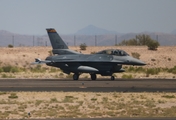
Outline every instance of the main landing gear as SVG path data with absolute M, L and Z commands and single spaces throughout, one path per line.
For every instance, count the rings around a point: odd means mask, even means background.
M 77 73 L 74 73 L 73 78 L 73 80 L 78 80 L 79 79 L 79 75 L 81 74 Z M 96 80 L 97 78 L 96 74 L 90 74 L 91 78 L 91 80 Z M 115 77 L 113 76 L 112 75 L 110 79 L 112 80 L 115 80 Z
M 115 77 L 113 76 L 111 76 L 111 80 L 115 80 Z
M 79 79 L 79 75 L 80 74 L 76 73 L 73 75 L 73 80 L 78 80 Z
M 79 79 L 79 75 L 81 74 L 75 73 L 74 72 L 73 79 L 74 80 L 78 80 Z M 90 74 L 91 76 L 91 80 L 96 80 L 97 76 L 96 78 L 96 74 Z

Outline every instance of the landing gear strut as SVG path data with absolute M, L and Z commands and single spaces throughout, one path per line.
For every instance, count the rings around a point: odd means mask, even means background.
M 115 80 L 115 77 L 113 76 L 111 76 L 111 80 Z
M 73 75 L 73 80 L 78 80 L 79 79 L 79 75 L 80 74 L 76 73 Z
M 91 79 L 94 80 L 96 80 L 96 74 L 89 74 L 91 75 Z

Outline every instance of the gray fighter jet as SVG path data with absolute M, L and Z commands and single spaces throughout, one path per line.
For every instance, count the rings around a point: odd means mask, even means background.
M 36 59 L 34 63 L 32 64 L 40 64 L 45 63 L 46 65 L 60 68 L 63 72 L 67 74 L 74 73 L 73 78 L 73 80 L 78 80 L 80 75 L 83 73 L 89 73 L 91 77 L 92 80 L 96 80 L 96 74 L 99 74 L 103 76 L 111 76 L 111 80 L 114 80 L 115 78 L 112 73 L 116 73 L 123 72 L 125 71 L 122 67 L 122 65 L 136 65 L 140 66 L 143 65 L 147 65 L 142 61 L 137 59 L 130 56 L 125 51 L 117 49 L 110 49 L 101 51 L 94 54 L 83 54 L 69 49 L 68 47 L 56 31 L 55 29 L 51 28 L 50 29 L 46 29 L 53 49 L 52 51 L 54 55 L 48 57 L 44 60 Z

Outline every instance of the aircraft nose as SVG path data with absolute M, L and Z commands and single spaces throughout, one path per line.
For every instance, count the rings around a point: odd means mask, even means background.
M 138 59 L 134 58 L 132 58 L 129 62 L 133 64 L 134 65 L 146 65 L 146 63 Z

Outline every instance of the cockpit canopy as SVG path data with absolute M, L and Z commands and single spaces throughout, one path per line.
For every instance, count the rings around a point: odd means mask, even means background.
M 122 50 L 116 49 L 107 49 L 109 50 L 105 50 L 95 53 L 98 54 L 105 54 L 119 56 L 129 56 L 129 54 Z

